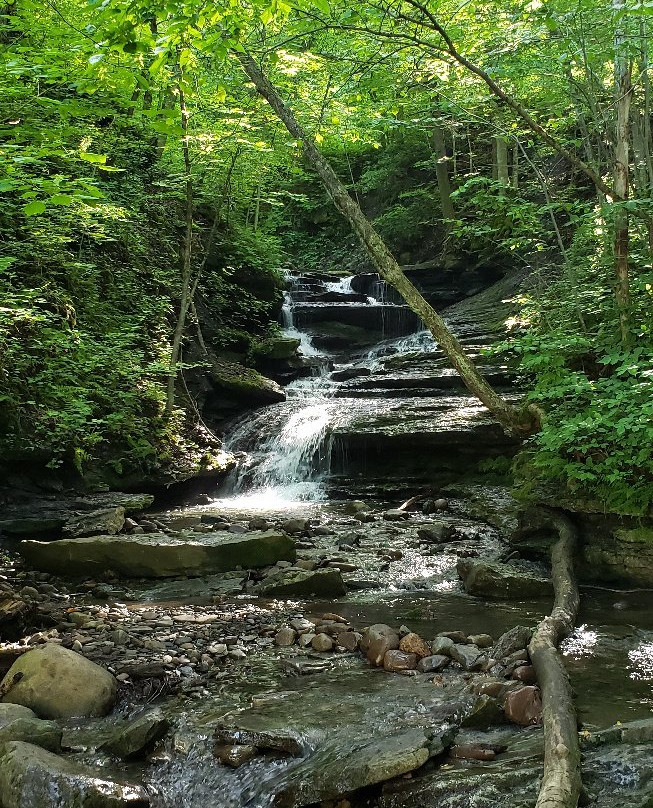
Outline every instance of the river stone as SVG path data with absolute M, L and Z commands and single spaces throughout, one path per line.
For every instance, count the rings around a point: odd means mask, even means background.
M 511 675 L 511 678 L 522 682 L 527 685 L 535 685 L 537 682 L 537 676 L 535 669 L 532 665 L 521 665 L 514 669 Z
M 319 633 L 312 639 L 311 644 L 313 649 L 319 652 L 325 652 L 333 650 L 334 644 L 333 639 L 324 633 Z
M 100 574 L 110 569 L 129 578 L 158 578 L 200 575 L 229 571 L 238 568 L 255 568 L 273 565 L 280 560 L 294 561 L 295 555 L 294 541 L 284 533 L 272 531 L 235 535 L 223 532 L 200 534 L 190 533 L 181 537 L 174 537 L 161 533 L 135 535 L 104 536 L 62 540 L 50 542 L 24 541 L 20 543 L 20 551 L 29 564 L 37 569 L 71 576 Z
M 60 752 L 61 744 L 62 730 L 54 721 L 40 720 L 31 709 L 17 704 L 4 703 L 0 705 L 0 744 L 9 741 L 23 741 L 43 748 L 53 752 Z
M 492 647 L 494 643 L 492 636 L 488 634 L 479 634 L 477 635 L 469 635 L 468 640 L 471 643 L 482 649 Z
M 255 590 L 259 595 L 286 597 L 290 596 L 303 597 L 311 596 L 334 597 L 339 597 L 346 594 L 347 589 L 339 570 L 333 569 L 304 570 L 300 569 L 288 569 L 274 573 L 266 578 Z
M 145 756 L 167 733 L 170 725 L 168 720 L 158 707 L 147 711 L 128 722 L 123 726 L 119 726 L 109 739 L 102 745 L 102 749 L 125 760 L 133 760 Z
M 18 704 L 32 709 L 41 718 L 64 718 L 72 716 L 103 716 L 113 708 L 116 697 L 116 680 L 108 671 L 78 654 L 55 643 L 46 643 L 25 653 L 15 661 L 0 685 L 0 689 L 11 682 L 17 674 L 22 674 L 21 679 L 11 686 L 3 699 L 4 703 Z
M 492 658 L 497 659 L 503 659 L 516 652 L 527 647 L 530 642 L 533 633 L 530 628 L 523 626 L 515 626 L 500 636 L 492 649 L 491 654 Z
M 457 662 L 467 671 L 478 669 L 485 659 L 482 655 L 480 651 L 476 646 L 470 645 L 453 644 L 450 650 L 450 655 L 453 660 Z
M 293 519 L 289 519 L 282 523 L 281 528 L 283 531 L 291 535 L 298 535 L 310 529 L 310 519 L 294 518 Z
M 349 631 L 339 633 L 336 639 L 338 645 L 351 652 L 355 651 L 358 647 L 361 635 L 356 632 Z
M 495 699 L 486 694 L 482 694 L 476 699 L 471 708 L 466 714 L 460 725 L 465 728 L 486 729 L 491 726 L 504 722 L 504 712 Z
M 448 656 L 438 654 L 424 657 L 420 660 L 417 666 L 417 670 L 424 673 L 438 672 L 442 670 L 450 664 L 451 660 Z
M 121 506 L 113 508 L 101 509 L 91 512 L 70 520 L 64 525 L 62 532 L 64 538 L 75 538 L 99 535 L 113 535 L 118 533 L 123 527 L 125 520 L 125 509 Z
M 524 686 L 510 692 L 506 696 L 504 711 L 507 719 L 512 722 L 524 726 L 541 723 L 542 718 L 542 704 L 539 688 L 532 686 Z
M 459 561 L 457 565 L 458 572 L 462 579 L 465 590 L 468 594 L 489 598 L 502 599 L 518 599 L 546 597 L 553 594 L 553 586 L 551 580 L 511 565 L 497 562 L 467 558 Z
M 400 650 L 388 650 L 384 656 L 383 661 L 383 666 L 386 671 L 393 672 L 401 672 L 417 669 L 418 657 L 415 653 L 406 653 Z
M 436 543 L 444 543 L 451 539 L 455 534 L 455 528 L 451 523 L 443 521 L 433 521 L 426 527 L 420 528 L 417 532 L 420 539 L 424 541 Z
M 358 500 L 349 500 L 345 505 L 343 509 L 344 513 L 348 515 L 354 516 L 369 511 L 369 506 L 365 502 Z
M 395 778 L 419 768 L 426 762 L 431 754 L 428 738 L 421 729 L 409 729 L 390 736 L 355 742 L 345 755 L 327 745 L 314 756 L 294 769 L 292 780 L 277 793 L 275 803 L 280 808 L 298 808 L 337 798 L 350 792 Z
M 296 757 L 302 756 L 304 750 L 301 737 L 293 732 L 289 732 L 248 728 L 240 726 L 229 726 L 219 725 L 214 732 L 214 739 L 217 745 L 248 745 L 253 746 L 262 751 L 281 752 Z
M 410 518 L 410 514 L 404 510 L 396 509 L 390 509 L 385 511 L 383 515 L 384 520 L 389 521 L 398 521 L 405 520 Z
M 216 745 L 214 748 L 214 754 L 223 764 L 231 766 L 233 768 L 237 768 L 252 760 L 257 755 L 258 751 L 255 746 L 242 744 L 243 745 Z
M 375 624 L 369 628 L 361 641 L 361 649 L 366 655 L 368 660 L 375 666 L 380 667 L 383 663 L 384 657 L 388 651 L 398 649 L 400 642 L 399 636 L 391 627 L 384 624 Z
M 401 638 L 399 646 L 400 650 L 408 654 L 414 654 L 421 658 L 427 657 L 432 653 L 427 643 L 416 633 L 410 632 Z
M 434 655 L 443 655 L 451 657 L 451 653 L 455 643 L 448 637 L 442 636 L 436 638 L 431 645 L 431 653 Z
M 142 788 L 97 776 L 99 771 L 60 757 L 31 744 L 13 740 L 0 746 L 0 797 L 2 808 L 26 808 L 31 805 L 41 808 L 147 808 L 150 800 Z

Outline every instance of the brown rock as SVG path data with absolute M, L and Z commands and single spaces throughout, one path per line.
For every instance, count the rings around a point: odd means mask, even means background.
M 512 673 L 511 678 L 522 682 L 527 685 L 535 685 L 537 682 L 537 676 L 534 667 L 531 665 L 523 665 L 514 669 Z
M 400 650 L 408 654 L 416 654 L 420 659 L 431 655 L 431 651 L 429 646 L 417 633 L 409 633 L 401 639 L 399 646 Z
M 524 726 L 540 723 L 542 719 L 542 705 L 540 692 L 538 688 L 533 686 L 524 686 L 507 694 L 506 698 L 504 711 L 507 719 L 514 723 Z
M 293 646 L 298 634 L 290 627 L 284 626 L 275 634 L 274 641 L 276 646 L 283 647 Z
M 444 637 L 450 639 L 453 643 L 458 644 L 466 644 L 468 641 L 467 635 L 461 631 L 453 631 L 449 632 L 439 632 L 437 636 L 440 637 Z
M 418 662 L 418 658 L 416 654 L 408 653 L 398 650 L 390 650 L 385 653 L 383 660 L 383 666 L 385 670 L 392 672 L 401 672 L 416 669 Z
M 480 695 L 487 695 L 496 698 L 502 693 L 505 683 L 501 681 L 492 681 L 488 682 L 484 682 L 474 689 Z
M 341 632 L 337 637 L 337 644 L 349 651 L 355 651 L 358 647 L 360 635 L 352 631 Z
M 230 766 L 236 768 L 252 760 L 257 755 L 257 747 L 250 745 L 216 745 L 214 749 L 214 754 L 222 763 Z
M 321 652 L 325 652 L 333 650 L 334 643 L 332 639 L 327 634 L 323 633 L 319 633 L 312 639 L 311 644 L 312 648 L 317 651 Z
M 398 634 L 390 627 L 384 624 L 374 624 L 368 631 L 361 642 L 361 647 L 364 651 L 369 661 L 374 665 L 378 667 L 382 665 L 385 655 L 388 651 L 398 649 L 400 641 Z
M 486 761 L 494 760 L 497 753 L 494 749 L 485 744 L 472 744 L 468 745 L 459 745 L 453 746 L 450 750 L 451 757 L 459 759 L 468 759 Z

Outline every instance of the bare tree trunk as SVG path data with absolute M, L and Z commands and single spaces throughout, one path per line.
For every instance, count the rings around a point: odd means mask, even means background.
M 381 276 L 399 292 L 409 306 L 425 323 L 470 391 L 489 409 L 497 420 L 508 430 L 516 434 L 528 435 L 538 428 L 539 422 L 535 408 L 516 409 L 495 392 L 464 352 L 463 348 L 454 335 L 450 332 L 442 319 L 407 278 L 383 241 L 338 178 L 333 169 L 317 148 L 314 141 L 300 125 L 277 91 L 250 56 L 244 53 L 235 53 L 245 72 L 260 93 L 267 101 L 291 134 L 303 143 L 305 156 L 324 184 L 334 203 L 353 228 Z
M 185 225 L 182 254 L 181 289 L 179 313 L 173 336 L 168 375 L 165 413 L 170 414 L 174 406 L 177 369 L 189 305 L 192 301 L 191 290 L 191 266 L 193 215 L 193 188 L 188 133 L 188 111 L 186 105 L 184 92 L 180 81 L 178 91 L 183 133 L 182 144 L 184 163 L 185 189 Z
M 528 651 L 542 692 L 545 743 L 544 758 L 544 774 L 541 782 L 536 808 L 576 808 L 581 790 L 580 755 L 577 721 L 569 678 L 557 649 L 560 642 L 573 631 L 579 607 L 579 595 L 574 576 L 573 560 L 576 544 L 576 529 L 564 515 L 550 511 L 547 521 L 558 531 L 559 537 L 551 551 L 553 581 L 555 596 L 553 611 L 538 626 L 529 645 Z
M 496 178 L 503 186 L 509 186 L 508 154 L 507 141 L 503 136 L 494 136 L 494 150 L 496 162 Z
M 513 144 L 512 155 L 512 166 L 511 185 L 513 189 L 517 190 L 519 187 L 519 144 L 516 140 Z
M 446 147 L 443 129 L 439 126 L 435 126 L 433 132 L 436 161 L 435 167 L 442 212 L 444 220 L 452 220 L 455 215 L 453 204 L 451 197 L 451 189 L 448 168 L 448 160 L 446 152 Z M 447 232 L 451 225 L 447 225 Z
M 615 134 L 614 189 L 618 198 L 624 200 L 628 197 L 629 185 L 629 165 L 630 107 L 632 92 L 632 85 L 631 81 L 632 67 L 626 48 L 624 25 L 622 16 L 622 22 L 618 24 L 615 35 L 615 99 L 617 114 Z M 624 346 L 630 342 L 630 301 L 628 260 L 629 256 L 629 220 L 628 211 L 621 205 L 615 207 L 615 233 L 614 244 L 616 285 L 615 291 L 620 327 L 621 339 Z M 613 8 L 616 14 L 623 14 L 625 10 L 625 0 L 613 0 Z

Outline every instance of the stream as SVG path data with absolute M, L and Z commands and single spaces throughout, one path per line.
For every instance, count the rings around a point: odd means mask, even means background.
M 232 532 L 292 524 L 303 569 L 339 570 L 347 592 L 309 597 L 261 594 L 259 579 L 243 570 L 200 578 L 114 580 L 100 599 L 97 585 L 75 601 L 100 620 L 150 638 L 130 653 L 132 663 L 162 659 L 168 668 L 180 663 L 181 689 L 140 693 L 127 676 L 118 711 L 108 719 L 68 720 L 63 737 L 71 758 L 113 776 L 128 778 L 144 786 L 154 808 L 297 808 L 313 804 L 389 808 L 513 808 L 533 806 L 541 770 L 542 730 L 505 723 L 462 726 L 455 741 L 458 746 L 490 745 L 503 751 L 492 761 L 438 756 L 474 702 L 473 674 L 401 675 L 371 667 L 360 654 L 278 646 L 272 639 L 280 626 L 333 613 L 357 630 L 380 622 L 433 640 L 440 631 L 497 637 L 517 625 L 533 626 L 550 610 L 550 598 L 487 601 L 465 594 L 455 567 L 462 558 L 502 558 L 517 511 L 504 484 L 482 476 L 482 464 L 510 456 L 515 445 L 466 391 L 416 317 L 373 274 L 332 280 L 300 275 L 291 277 L 283 309 L 283 334 L 298 340 L 302 366 L 286 388 L 287 400 L 240 416 L 225 432 L 225 447 L 239 456 L 239 466 L 208 502 L 149 513 L 148 518 L 174 528 L 219 524 Z M 585 588 L 579 626 L 562 648 L 577 698 L 579 720 L 588 738 L 615 724 L 652 719 L 653 701 L 653 592 Z M 650 738 L 626 744 L 607 743 L 587 751 L 583 766 L 588 805 L 642 808 L 653 805 L 653 731 Z M 511 290 L 500 287 L 445 309 L 445 317 L 492 383 L 507 395 L 516 395 L 508 370 L 484 351 L 501 333 L 500 302 Z M 99 741 L 145 702 L 160 705 L 175 729 L 148 765 L 120 764 L 99 749 Z M 213 731 L 223 725 L 291 740 L 299 751 L 294 755 L 265 754 L 234 769 L 215 761 Z M 79 633 L 75 635 L 91 656 L 119 670 L 115 648 Z M 428 489 L 428 500 L 445 502 L 437 513 L 420 506 L 401 517 L 391 516 L 401 502 Z M 436 518 L 456 539 L 435 543 L 422 538 Z M 425 733 L 429 740 L 429 760 L 422 766 L 404 766 L 405 760 L 423 750 Z M 370 784 L 341 802 L 364 767 Z M 214 665 L 216 642 L 224 642 L 223 665 Z M 536 563 L 523 561 L 524 569 L 546 574 Z M 174 647 L 187 656 L 165 663 Z M 208 655 L 191 654 L 198 640 Z M 289 562 L 280 562 L 270 573 L 288 570 Z M 389 776 L 371 776 L 379 768 Z

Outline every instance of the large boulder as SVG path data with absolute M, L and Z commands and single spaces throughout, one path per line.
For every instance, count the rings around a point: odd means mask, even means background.
M 528 570 L 507 564 L 480 559 L 462 559 L 457 566 L 459 574 L 463 580 L 465 591 L 469 594 L 492 599 L 518 599 L 547 597 L 553 595 L 553 586 L 551 580 Z
M 31 709 L 41 718 L 64 718 L 72 716 L 103 716 L 113 708 L 116 697 L 116 680 L 108 671 L 78 654 L 55 643 L 46 643 L 22 655 L 12 666 L 0 685 L 0 690 L 9 690 L 3 698 L 4 703 L 23 705 Z
M 217 393 L 222 392 L 232 396 L 239 400 L 258 404 L 277 403 L 285 400 L 286 396 L 281 386 L 274 381 L 264 376 L 257 371 L 240 364 L 216 358 L 212 360 L 209 376 Z
M 346 594 L 347 589 L 339 570 L 333 569 L 323 569 L 311 571 L 300 569 L 286 569 L 268 576 L 257 588 L 257 593 L 262 595 L 284 597 L 288 596 L 305 597 L 316 596 L 329 597 L 339 597 Z
M 0 704 L 0 744 L 9 741 L 22 741 L 36 745 L 57 753 L 61 747 L 62 730 L 55 722 L 39 719 L 31 709 L 18 704 Z
M 295 357 L 300 344 L 300 340 L 295 338 L 289 337 L 279 336 L 268 338 L 259 343 L 254 347 L 253 352 L 256 357 L 260 359 L 275 360 L 286 360 Z
M 221 531 L 203 534 L 184 533 L 174 537 L 160 533 L 136 535 L 103 536 L 63 540 L 52 542 L 22 541 L 19 548 L 28 563 L 39 570 L 73 576 L 100 575 L 108 569 L 129 578 L 164 578 L 184 575 L 197 576 L 234 570 L 238 568 L 254 568 L 272 565 L 281 560 L 293 561 L 295 557 L 294 541 L 283 532 L 270 530 L 265 532 L 232 534 Z
M 138 808 L 149 808 L 149 799 L 142 788 L 98 776 L 98 771 L 60 757 L 31 744 L 13 740 L 0 746 L 0 803 L 3 808 L 26 808 L 31 805 L 40 808 Z

